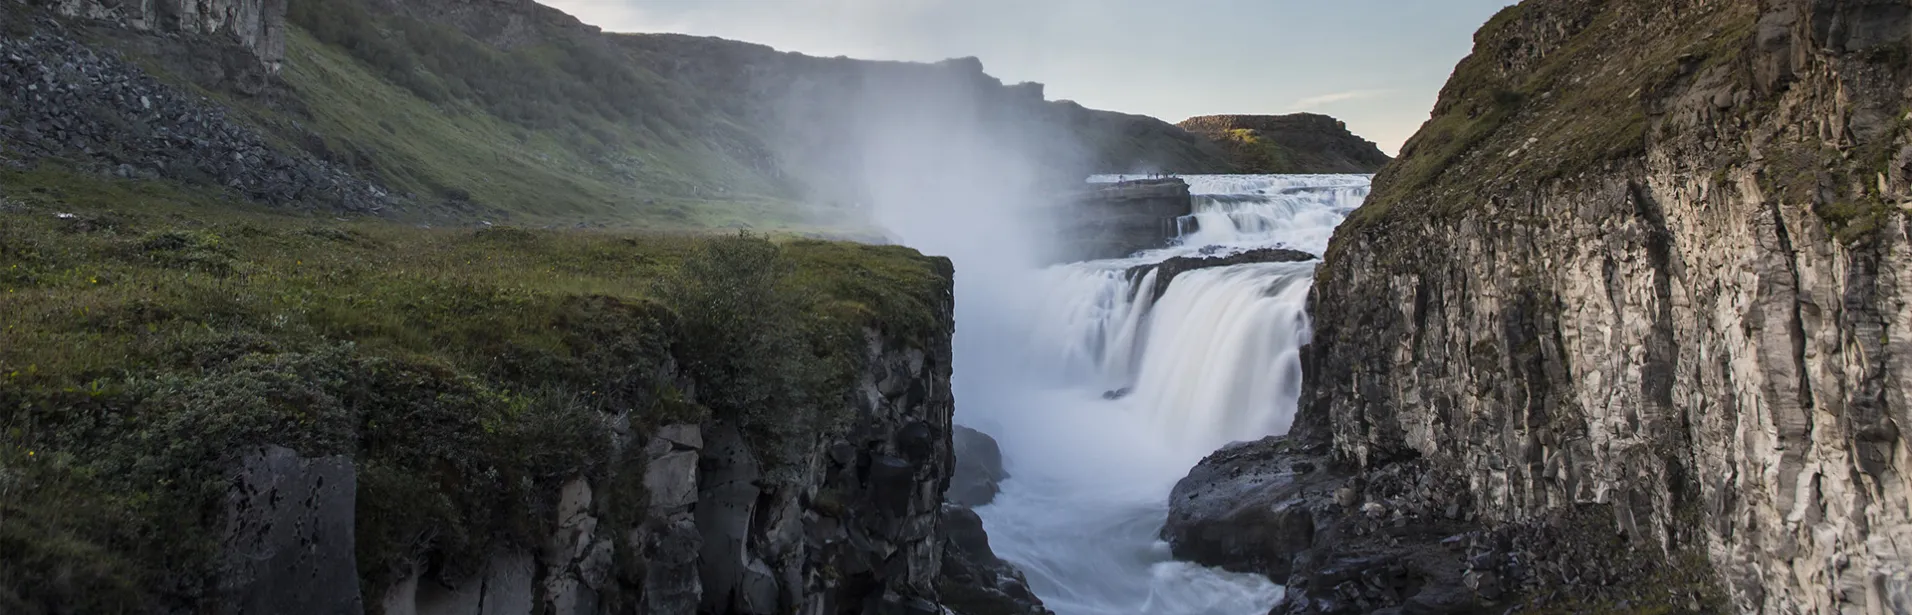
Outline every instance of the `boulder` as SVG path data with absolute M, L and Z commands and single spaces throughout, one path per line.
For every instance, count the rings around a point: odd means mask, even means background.
M 1420 476 L 1362 476 L 1336 464 L 1321 448 L 1310 449 L 1284 436 L 1271 438 L 1228 446 L 1202 461 L 1171 493 L 1169 517 L 1161 533 L 1177 558 L 1239 572 L 1263 574 L 1288 588 L 1277 613 L 1369 613 L 1392 609 L 1418 613 L 1475 613 L 1493 603 L 1466 583 L 1468 542 L 1451 539 L 1482 528 L 1435 512 L 1447 492 L 1462 492 L 1457 486 L 1422 481 Z M 1390 514 L 1374 516 L 1376 509 Z
M 993 552 L 980 517 L 967 507 L 947 503 L 942 509 L 941 518 L 947 540 L 943 554 L 943 575 L 938 581 L 937 588 L 944 604 L 960 615 L 1042 615 L 1050 613 L 1028 587 L 1026 579 L 1020 570 L 1002 560 Z
M 954 427 L 953 441 L 956 465 L 946 496 L 947 502 L 969 507 L 983 506 L 991 503 L 1000 490 L 999 484 L 1009 477 L 1003 466 L 1002 455 L 998 444 L 990 435 L 959 425 Z
M 1176 485 L 1170 496 L 1170 514 L 1162 530 L 1162 538 L 1170 543 L 1175 557 L 1235 571 L 1265 574 L 1278 582 L 1291 574 L 1291 559 L 1313 546 L 1314 530 L 1313 508 L 1322 504 L 1313 496 L 1336 477 L 1308 460 L 1294 456 L 1286 439 L 1277 437 L 1251 443 L 1238 443 L 1213 454 Z

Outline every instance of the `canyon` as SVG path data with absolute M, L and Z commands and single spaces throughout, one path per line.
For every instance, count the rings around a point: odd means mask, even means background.
M 810 57 L 747 43 L 671 34 L 610 34 L 530 1 L 0 0 L 0 306 L 0 552 L 0 611 L 22 612 L 506 614 L 667 613 L 1078 614 L 1624 612 L 1894 613 L 1912 611 L 1912 448 L 1906 440 L 1912 234 L 1912 6 L 1898 0 L 1526 0 L 1495 15 L 1447 82 L 1427 123 L 1392 159 L 1329 116 L 1200 116 L 1179 125 L 1047 99 L 1042 84 L 1004 84 L 972 57 L 924 64 Z

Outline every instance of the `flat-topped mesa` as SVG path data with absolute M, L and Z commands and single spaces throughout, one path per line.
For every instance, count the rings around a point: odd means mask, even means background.
M 1188 184 L 1179 178 L 1164 178 L 1098 184 L 1058 200 L 1063 204 L 1049 211 L 1050 223 L 1058 240 L 1051 258 L 1064 262 L 1120 258 L 1144 250 L 1166 247 L 1178 236 L 1178 220 L 1193 213 L 1193 202 Z
M 1342 121 L 1326 115 L 1298 113 L 1287 115 L 1218 115 L 1194 117 L 1177 124 L 1183 129 L 1206 137 L 1228 151 L 1239 172 L 1261 174 L 1375 173 L 1391 160 L 1377 145 L 1352 133 Z

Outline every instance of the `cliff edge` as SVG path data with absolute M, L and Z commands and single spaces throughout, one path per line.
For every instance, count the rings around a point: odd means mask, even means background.
M 1912 6 L 1860 0 L 1605 2 L 1535 0 L 1507 9 L 1478 34 L 1475 53 L 1457 68 L 1430 121 L 1377 180 L 1373 197 L 1335 238 L 1313 303 L 1317 329 L 1298 435 L 1331 442 L 1334 453 L 1367 472 L 1414 459 L 1462 482 L 1480 518 L 1498 524 L 1544 523 L 1564 511 L 1595 511 L 1597 528 L 1643 559 L 1699 558 L 1731 601 L 1713 608 L 1746 612 L 1902 612 L 1912 607 L 1912 485 L 1906 475 L 1912 340 L 1912 243 L 1903 205 L 1912 199 L 1912 145 L 1903 94 L 1912 83 Z
M 1391 159 L 1373 143 L 1353 134 L 1342 121 L 1325 115 L 1298 113 L 1287 115 L 1218 115 L 1193 117 L 1178 124 L 1182 129 L 1204 136 L 1225 149 L 1240 173 L 1261 174 L 1286 174 L 1375 173 Z
M 1431 119 L 1376 178 L 1374 194 L 1337 233 L 1317 279 L 1305 390 L 1292 437 L 1214 456 L 1178 490 L 1168 533 L 1181 553 L 1289 579 L 1285 612 L 1361 612 L 1398 607 L 1435 613 L 1526 607 L 1584 611 L 1883 613 L 1912 610 L 1912 485 L 1904 471 L 1912 457 L 1903 429 L 1912 418 L 1912 310 L 1905 295 L 1912 286 L 1912 138 L 1904 94 L 1912 82 L 1912 5 L 1864 0 L 1528 0 L 1493 17 L 1443 90 Z M 1230 526 L 1258 528 L 1252 553 L 1210 540 Z

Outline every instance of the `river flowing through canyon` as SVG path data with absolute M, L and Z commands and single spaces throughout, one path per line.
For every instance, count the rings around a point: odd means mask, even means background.
M 961 250 L 953 250 L 958 268 L 957 420 L 998 438 L 1010 476 L 996 501 L 979 509 L 998 554 L 1025 570 L 1034 591 L 1058 614 L 1264 614 L 1281 596 L 1282 588 L 1260 576 L 1229 573 L 1175 561 L 1157 534 L 1166 516 L 1168 491 L 1195 463 L 1221 445 L 1286 432 L 1295 411 L 1301 376 L 1298 352 L 1310 335 L 1305 306 L 1316 262 L 1262 263 L 1194 270 L 1177 276 L 1158 299 L 1134 269 L 1176 257 L 1223 256 L 1254 249 L 1280 247 L 1321 254 L 1333 229 L 1368 195 L 1368 176 L 1188 176 L 1196 212 L 1181 221 L 1179 244 L 1126 258 L 1012 272 L 1003 266 L 979 275 Z

